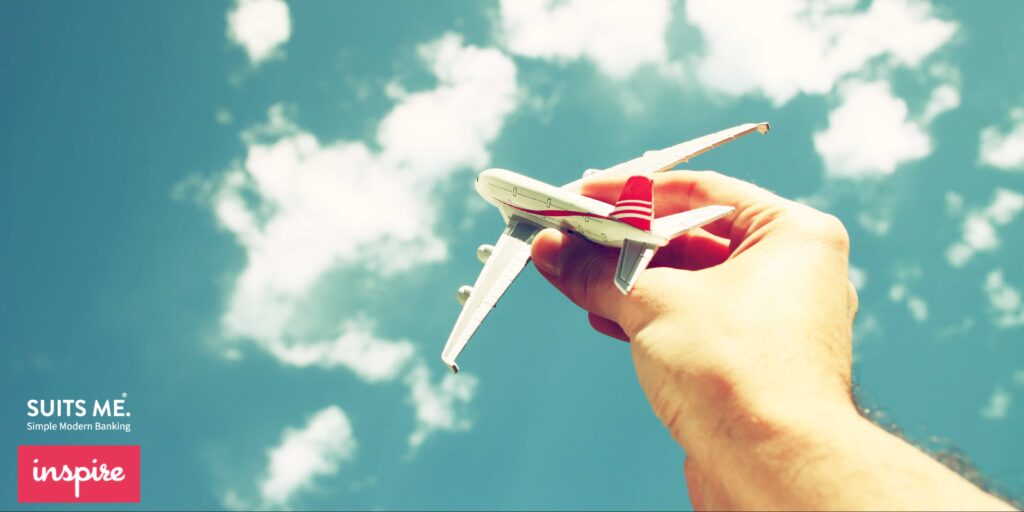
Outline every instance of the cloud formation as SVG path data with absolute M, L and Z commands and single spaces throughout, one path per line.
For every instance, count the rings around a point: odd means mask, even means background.
M 1012 124 L 1008 131 L 1004 131 L 997 125 L 992 125 L 985 128 L 980 132 L 979 153 L 979 162 L 998 169 L 1008 171 L 1024 171 L 1024 108 L 1016 108 L 1010 111 L 1009 117 Z
M 415 347 L 411 342 L 404 340 L 393 341 L 380 338 L 374 334 L 375 323 L 366 318 L 358 318 L 344 321 L 339 328 L 340 335 L 332 340 L 306 342 L 288 345 L 274 344 L 269 346 L 271 353 L 281 362 L 299 367 L 316 366 L 325 368 L 344 367 L 349 369 L 366 382 L 373 383 L 390 381 L 396 378 L 400 372 L 408 366 L 415 352 Z
M 909 292 L 907 285 L 902 283 L 897 283 L 890 287 L 889 294 L 890 300 L 896 303 L 904 303 L 913 319 L 919 323 L 924 322 L 928 319 L 929 312 L 927 302 L 922 298 Z
M 871 175 L 890 175 L 900 164 L 931 154 L 931 142 L 929 136 L 921 126 L 908 118 L 907 103 L 893 95 L 888 81 L 866 82 L 855 81 L 844 84 L 840 91 L 840 105 L 828 115 L 828 128 L 814 134 L 814 147 L 822 157 L 829 175 L 844 178 L 856 178 Z
M 644 0 L 628 2 L 613 0 L 571 0 L 560 2 L 553 0 L 502 0 L 500 12 L 502 33 L 505 46 L 512 54 L 561 62 L 583 58 L 590 60 L 604 74 L 617 79 L 625 78 L 641 66 L 646 64 L 663 65 L 667 59 L 665 35 L 672 16 L 669 0 Z
M 420 446 L 430 434 L 436 431 L 459 431 L 466 430 L 472 425 L 461 409 L 472 399 L 477 383 L 474 377 L 462 374 L 447 374 L 437 385 L 431 381 L 430 374 L 425 367 L 421 365 L 413 369 L 406 378 L 410 391 L 409 399 L 416 409 L 416 427 L 409 439 L 409 445 L 414 449 Z
M 289 7 L 283 0 L 237 0 L 233 9 L 227 13 L 227 35 L 230 40 L 243 48 L 252 64 L 257 65 L 278 54 L 278 49 L 291 37 L 291 23 Z
M 995 325 L 1004 328 L 1018 327 L 1024 325 L 1024 301 L 1020 290 L 1005 281 L 1002 268 L 996 268 L 987 274 L 984 284 L 984 290 L 987 296 Z
M 1000 244 L 997 227 L 1006 225 L 1013 221 L 1024 209 L 1024 195 L 1008 189 L 998 188 L 994 192 L 992 202 L 983 209 L 972 209 L 966 213 L 962 226 L 962 239 L 953 243 L 946 251 L 947 261 L 954 267 L 964 267 L 974 255 L 980 252 L 990 252 L 996 249 Z
M 355 456 L 358 447 L 349 421 L 343 410 L 336 406 L 330 406 L 315 413 L 302 428 L 286 428 L 282 434 L 281 444 L 268 450 L 269 461 L 265 477 L 259 483 L 260 493 L 264 506 L 279 507 L 287 506 L 296 493 L 311 488 L 316 477 L 336 474 L 342 464 L 351 461 Z
M 865 11 L 853 0 L 814 1 L 794 0 L 767 3 L 742 0 L 692 0 L 686 3 L 686 19 L 702 33 L 705 51 L 696 61 L 696 75 L 706 88 L 730 96 L 761 95 L 779 107 L 799 95 L 836 95 L 838 104 L 829 115 L 827 128 L 814 134 L 814 143 L 830 177 L 849 178 L 889 175 L 903 163 L 930 155 L 932 148 L 928 127 L 937 116 L 959 106 L 960 96 L 955 69 L 945 65 L 925 67 L 927 59 L 952 39 L 959 25 L 937 17 L 930 3 L 916 0 L 873 1 Z M 910 112 L 905 101 L 894 95 L 888 77 L 894 68 L 918 69 L 935 82 L 929 103 L 916 115 Z
M 449 35 L 422 48 L 422 53 L 439 80 L 437 88 L 404 96 L 379 124 L 376 151 L 363 141 L 336 141 L 325 143 L 293 123 L 282 106 L 271 107 L 268 122 L 245 132 L 249 150 L 245 160 L 226 173 L 213 194 L 213 207 L 220 224 L 234 235 L 246 252 L 247 263 L 235 282 L 222 321 L 227 337 L 254 340 L 273 353 L 289 354 L 288 361 L 304 360 L 291 342 L 306 343 L 308 339 L 294 340 L 290 330 L 297 308 L 327 272 L 355 265 L 386 275 L 445 258 L 447 249 L 433 229 L 437 214 L 430 190 L 457 169 L 484 166 L 490 157 L 485 146 L 497 136 L 506 116 L 515 109 L 515 65 L 498 51 L 462 45 L 460 37 Z M 366 324 L 345 323 L 342 331 L 358 325 L 365 335 Z M 328 353 L 322 344 L 313 352 Z
M 895 269 L 894 274 L 895 279 L 889 290 L 889 298 L 893 303 L 905 305 L 911 317 L 918 323 L 922 323 L 928 320 L 929 314 L 928 304 L 923 297 L 912 292 L 912 284 L 923 278 L 923 269 L 917 264 L 898 264 Z
M 950 40 L 957 29 L 956 23 L 938 19 L 929 3 L 917 0 L 873 1 L 867 11 L 860 11 L 856 1 L 840 0 L 817 2 L 806 0 L 787 0 L 767 3 L 742 0 L 691 0 L 686 3 L 686 17 L 703 35 L 707 51 L 698 62 L 697 76 L 709 88 L 734 96 L 755 93 L 765 96 L 778 107 L 799 94 L 829 94 L 842 78 L 857 74 L 873 62 L 890 66 L 917 67 L 932 53 Z
M 418 447 L 432 432 L 469 428 L 462 410 L 472 397 L 476 381 L 470 374 L 432 382 L 430 371 L 410 340 L 384 338 L 376 333 L 376 323 L 364 312 L 349 312 L 345 318 L 310 318 L 306 311 L 322 297 L 317 293 L 327 277 L 343 271 L 386 277 L 446 258 L 447 247 L 434 229 L 439 206 L 432 197 L 432 191 L 459 169 L 483 167 L 489 160 L 488 144 L 498 136 L 506 118 L 517 106 L 516 67 L 501 51 L 464 45 L 460 36 L 448 34 L 419 48 L 420 56 L 438 80 L 434 89 L 396 95 L 396 105 L 380 120 L 375 141 L 347 140 L 323 141 L 299 125 L 287 105 L 272 105 L 266 122 L 246 129 L 242 134 L 248 153 L 211 186 L 210 202 L 220 226 L 232 234 L 245 252 L 246 263 L 232 285 L 220 323 L 225 338 L 233 341 L 227 352 L 231 357 L 242 357 L 237 342 L 251 342 L 284 364 L 301 367 L 346 368 L 368 383 L 400 382 L 408 386 L 417 422 L 409 444 Z
M 983 418 L 995 420 L 1004 419 L 1007 415 L 1012 399 L 1011 393 L 1002 388 L 996 387 L 990 397 L 988 402 L 981 412 Z
M 377 140 L 382 148 L 381 159 L 388 166 L 428 180 L 438 180 L 461 168 L 481 168 L 491 159 L 486 146 L 497 137 L 507 116 L 517 107 L 516 67 L 508 57 L 496 49 L 463 45 L 461 36 L 449 33 L 437 40 L 420 46 L 419 53 L 439 82 L 435 89 L 410 94 L 397 92 L 399 102 L 381 122 L 377 132 Z

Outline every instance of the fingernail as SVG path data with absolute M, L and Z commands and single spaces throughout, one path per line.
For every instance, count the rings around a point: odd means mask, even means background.
M 561 249 L 562 243 L 561 237 L 565 236 L 557 232 L 543 231 L 534 242 L 534 247 L 532 256 L 535 264 L 540 271 L 552 277 L 556 278 L 560 276 L 559 254 Z

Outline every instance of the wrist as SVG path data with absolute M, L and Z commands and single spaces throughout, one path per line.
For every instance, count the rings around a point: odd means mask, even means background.
M 718 419 L 719 427 L 708 433 L 703 442 L 723 454 L 738 452 L 742 456 L 818 445 L 827 440 L 834 439 L 837 432 L 847 431 L 871 423 L 861 416 L 852 402 L 803 398 L 782 402 L 776 401 L 769 406 L 757 404 L 736 407 L 726 412 Z
M 825 491 L 816 469 L 830 465 L 826 462 L 845 450 L 840 444 L 849 437 L 861 437 L 861 433 L 873 426 L 856 411 L 852 404 L 832 402 L 812 403 L 794 402 L 790 404 L 775 404 L 770 410 L 748 407 L 735 410 L 730 416 L 720 419 L 720 427 L 693 446 L 684 446 L 688 457 L 692 457 L 707 479 L 718 482 L 721 489 L 730 495 L 738 508 L 756 508 L 772 502 L 783 508 L 806 508 L 822 497 L 814 494 Z
M 787 443 L 806 443 L 816 439 L 833 437 L 836 430 L 870 423 L 861 416 L 841 379 L 817 379 L 818 384 L 768 383 L 762 380 L 729 378 L 728 372 L 708 371 L 697 375 L 691 374 L 688 379 L 676 378 L 676 389 L 687 389 L 679 396 L 678 421 L 666 422 L 672 434 L 689 454 L 698 454 L 702 451 L 714 451 L 720 454 L 736 451 L 745 452 L 759 447 Z

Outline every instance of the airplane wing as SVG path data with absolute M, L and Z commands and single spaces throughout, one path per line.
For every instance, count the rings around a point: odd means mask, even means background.
M 651 228 L 651 232 L 668 239 L 672 239 L 684 232 L 707 224 L 731 214 L 735 210 L 733 206 L 712 205 L 654 219 Z
M 660 150 L 648 151 L 642 156 L 597 172 L 594 176 L 621 176 L 625 177 L 641 174 L 647 174 L 668 171 L 696 156 L 743 136 L 756 131 L 763 134 L 768 132 L 770 124 L 762 122 L 744 124 L 694 139 Z M 580 191 L 582 179 L 566 184 L 563 188 L 575 191 Z
M 477 279 L 472 293 L 466 302 L 458 318 L 442 353 L 442 360 L 458 373 L 458 366 L 455 361 L 479 326 L 507 289 L 516 278 L 529 260 L 532 239 L 541 228 L 513 217 L 500 237 Z

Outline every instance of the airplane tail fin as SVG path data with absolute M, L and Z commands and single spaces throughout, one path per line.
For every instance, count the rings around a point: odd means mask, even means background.
M 689 230 L 697 228 L 731 214 L 736 209 L 732 206 L 712 205 L 655 219 L 653 219 L 653 184 L 651 178 L 645 175 L 636 175 L 629 178 L 622 190 L 611 217 L 639 229 L 669 240 L 674 238 Z M 628 294 L 650 262 L 660 244 L 626 238 L 622 245 L 614 278 L 616 286 L 624 294 Z
M 651 231 L 653 216 L 653 183 L 648 175 L 634 175 L 626 181 L 610 217 L 644 231 Z M 633 287 L 653 256 L 657 246 L 638 241 L 626 239 L 622 246 L 615 274 L 615 285 L 623 294 L 627 294 Z
M 653 217 L 652 189 L 653 185 L 651 178 L 645 175 L 637 175 L 629 178 L 623 188 L 611 217 L 619 220 L 632 226 L 645 231 L 650 231 Z

